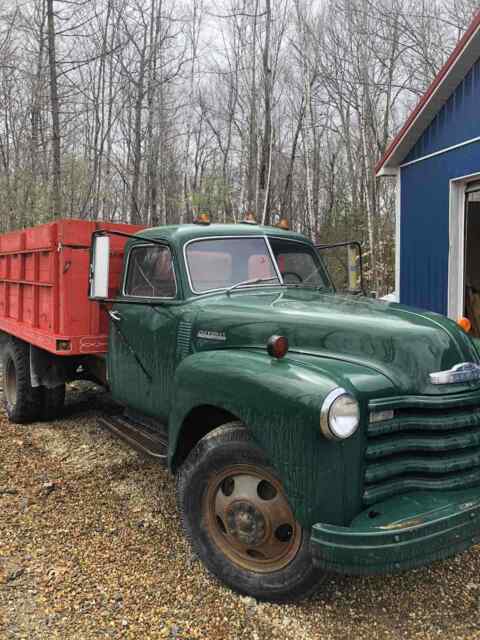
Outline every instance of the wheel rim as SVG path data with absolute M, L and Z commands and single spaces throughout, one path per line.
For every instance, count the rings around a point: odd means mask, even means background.
M 301 543 L 302 531 L 295 519 L 280 482 L 272 475 L 260 467 L 252 465 L 235 465 L 212 477 L 208 484 L 205 496 L 208 532 L 222 552 L 235 564 L 247 570 L 262 573 L 270 572 L 281 569 L 290 563 L 296 555 Z
M 5 375 L 5 393 L 6 399 L 8 404 L 12 406 L 16 404 L 17 394 L 17 387 L 16 372 L 15 365 L 12 359 L 8 359 L 6 366 Z

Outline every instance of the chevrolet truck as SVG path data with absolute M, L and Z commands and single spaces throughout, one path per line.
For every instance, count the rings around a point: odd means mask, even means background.
M 466 549 L 480 540 L 480 353 L 477 341 L 460 324 L 440 315 L 362 296 L 337 293 L 315 245 L 303 235 L 284 229 L 248 224 L 212 224 L 201 216 L 196 224 L 147 228 L 107 223 L 64 220 L 0 236 L 0 330 L 3 334 L 4 399 L 9 420 L 20 424 L 54 419 L 61 412 L 66 382 L 83 377 L 107 385 L 120 411 L 102 417 L 102 423 L 139 450 L 166 464 L 176 477 L 178 505 L 184 530 L 196 554 L 211 572 L 231 588 L 259 599 L 282 601 L 302 597 L 318 586 L 329 572 L 354 575 L 384 574 L 419 567 Z

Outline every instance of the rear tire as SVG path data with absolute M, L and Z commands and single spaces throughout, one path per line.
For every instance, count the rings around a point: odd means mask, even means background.
M 30 376 L 30 353 L 28 344 L 20 340 L 12 339 L 4 347 L 2 356 L 3 374 L 4 405 L 10 421 L 21 424 L 40 420 L 42 416 L 42 394 L 41 389 L 32 387 Z
M 295 519 L 278 476 L 266 459 L 264 453 L 252 440 L 249 432 L 241 422 L 231 422 L 215 429 L 199 441 L 177 473 L 177 498 L 184 530 L 195 552 L 209 570 L 230 588 L 258 599 L 280 602 L 300 599 L 314 590 L 325 574 L 313 565 L 310 547 L 310 535 Z
M 61 415 L 65 399 L 65 384 L 63 384 L 53 388 L 42 387 L 42 419 L 48 421 L 55 420 Z

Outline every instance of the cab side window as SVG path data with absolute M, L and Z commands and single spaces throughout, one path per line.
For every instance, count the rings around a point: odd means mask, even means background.
M 172 255 L 169 247 L 157 245 L 143 245 L 131 248 L 129 256 L 127 276 L 124 289 L 124 295 L 137 297 L 160 298 L 174 298 L 176 294 L 176 283 Z

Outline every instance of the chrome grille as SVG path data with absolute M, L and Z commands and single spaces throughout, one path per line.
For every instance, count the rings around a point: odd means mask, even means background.
M 365 452 L 365 466 L 363 500 L 366 505 L 371 505 L 396 495 L 416 490 L 452 490 L 471 487 L 480 484 L 480 405 L 437 409 L 426 409 L 404 408 L 395 410 L 395 417 L 388 421 L 369 423 L 367 431 L 367 444 Z

